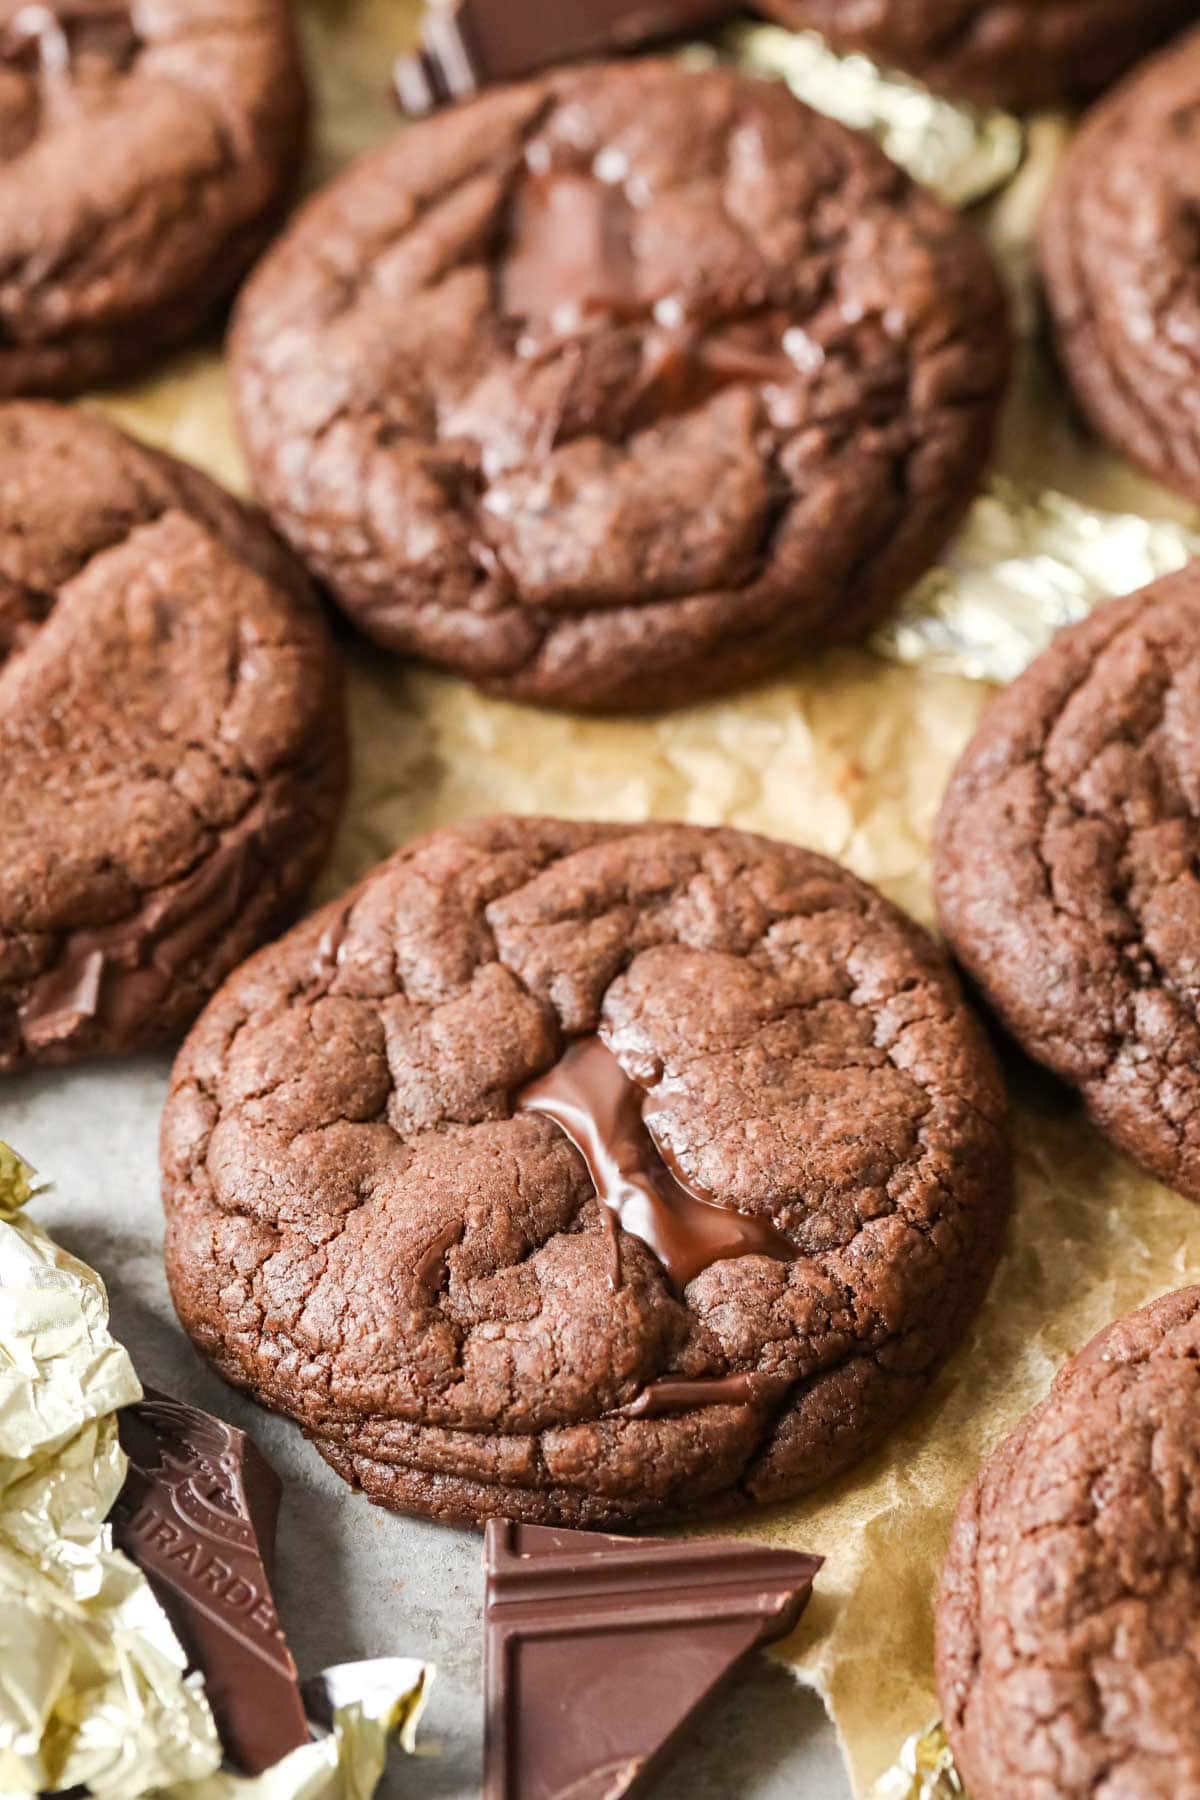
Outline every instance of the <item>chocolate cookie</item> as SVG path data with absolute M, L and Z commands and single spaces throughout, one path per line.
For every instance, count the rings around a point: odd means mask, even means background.
M 969 225 L 913 185 L 870 141 L 799 105 L 781 85 L 650 61 L 569 71 L 488 95 L 404 132 L 314 199 L 254 277 L 239 309 L 232 357 L 242 430 L 259 487 L 278 524 L 364 630 L 383 645 L 455 668 L 497 692 L 540 703 L 606 709 L 661 705 L 745 682 L 808 645 L 861 633 L 937 554 L 970 497 L 986 453 L 1008 360 L 1005 306 L 986 250 Z
M 304 83 L 287 0 L 65 0 L 0 0 L 0 394 L 61 393 L 132 371 L 197 332 L 232 291 L 267 237 L 300 159 L 306 109 Z
M 1111 445 L 1167 485 L 1200 500 L 1200 429 L 1196 422 L 1196 398 L 1200 390 L 1200 290 L 1197 285 L 1196 217 L 1200 202 L 1200 33 L 1192 33 L 1155 59 L 1088 115 L 1060 170 L 1043 215 L 1040 237 L 1041 260 L 1058 354 L 1079 406 L 1093 427 Z
M 884 63 L 907 70 L 935 88 L 976 101 L 1024 108 L 1089 97 L 1099 92 L 1159 41 L 1197 17 L 1197 0 L 758 0 L 759 7 L 792 28 L 816 28 L 840 51 L 862 51 Z
M 1200 1509 L 1200 1287 L 1168 1295 L 1101 1332 L 1058 1376 L 1049 1396 L 998 1450 L 961 1502 L 944 1571 L 938 1611 L 938 1677 L 945 1720 L 960 1775 L 974 1800 L 1193 1800 L 1200 1794 Z
M 383 1505 L 454 1519 L 512 1518 L 589 1525 L 718 1511 L 803 1492 L 856 1461 L 920 1395 L 977 1304 L 998 1251 L 1007 1198 L 1005 1099 L 992 1059 L 943 959 L 923 932 L 846 871 L 812 853 L 732 831 L 502 819 L 442 831 L 399 852 L 359 887 L 239 970 L 200 1019 L 175 1067 L 163 1130 L 168 1279 L 184 1327 L 226 1378 L 299 1421 L 332 1465 Z
M 263 524 L 195 470 L 150 451 L 94 417 L 44 403 L 0 405 L 0 1070 L 133 1050 L 177 1033 L 234 965 L 279 925 L 314 875 L 331 837 L 345 776 L 339 684 L 332 646 L 304 577 Z
M 949 785 L 938 826 L 934 874 L 942 924 L 959 958 L 1026 1051 L 1079 1089 L 1099 1128 L 1161 1180 L 1200 1200 L 1200 988 L 1196 949 L 1200 920 L 1200 784 L 1200 563 L 1125 599 L 1108 603 L 1087 620 L 1063 632 L 1022 677 L 993 703 Z

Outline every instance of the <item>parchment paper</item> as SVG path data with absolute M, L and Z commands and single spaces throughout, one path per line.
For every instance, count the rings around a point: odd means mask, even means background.
M 930 834 L 944 783 L 989 694 L 979 682 L 886 664 L 865 650 L 831 653 L 749 693 L 655 720 L 609 723 L 545 715 L 481 697 L 466 685 L 348 644 L 357 775 L 347 820 L 319 897 L 331 895 L 416 831 L 493 808 L 632 820 L 656 817 L 731 823 L 811 845 L 839 858 L 928 923 Z M 811 1501 L 751 1517 L 739 1534 L 824 1553 L 828 1561 L 806 1622 L 780 1656 L 826 1699 L 842 1738 L 855 1794 L 863 1797 L 908 1734 L 932 1717 L 931 1600 L 954 1502 L 983 1455 L 1043 1392 L 1059 1362 L 1113 1315 L 1200 1274 L 1200 1214 L 1116 1157 L 1049 1084 L 1013 1063 L 1018 1192 L 1008 1252 L 982 1317 L 927 1402 L 872 1462 Z M 114 1322 L 144 1375 L 252 1427 L 293 1483 L 283 1516 L 281 1601 L 304 1667 L 381 1651 L 434 1655 L 443 1667 L 432 1716 L 445 1754 L 404 1777 L 404 1791 L 468 1797 L 478 1774 L 478 1544 L 469 1534 L 383 1517 L 349 1494 L 290 1429 L 230 1395 L 189 1353 L 171 1317 L 160 1268 L 154 1143 L 167 1066 L 162 1060 L 19 1080 L 0 1091 L 0 1128 L 60 1186 L 38 1215 L 71 1248 L 101 1269 L 113 1290 Z M 807 1708 L 760 1673 L 713 1716 L 698 1748 L 664 1793 L 769 1799 L 803 1791 L 834 1800 L 844 1788 Z M 386 85 L 391 55 L 413 34 L 416 0 L 304 0 L 301 6 L 321 111 L 314 174 L 395 126 Z M 1187 512 L 1082 438 L 1036 349 L 1027 349 L 998 458 L 1002 470 L 1103 506 L 1181 518 Z M 100 403 L 122 423 L 244 487 L 216 350 L 180 357 L 163 376 Z M 1043 183 L 1067 134 L 1061 120 L 1034 126 L 1026 168 L 991 212 L 989 230 L 1018 283 L 1030 325 L 1029 228 Z

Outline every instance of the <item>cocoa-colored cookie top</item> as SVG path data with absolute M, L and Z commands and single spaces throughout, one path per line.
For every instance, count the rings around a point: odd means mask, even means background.
M 1057 351 L 1072 391 L 1088 421 L 1114 448 L 1171 487 L 1200 500 L 1200 436 L 1193 399 L 1200 381 L 1200 289 L 1196 281 L 1195 221 L 1200 203 L 1200 32 L 1192 32 L 1148 63 L 1088 115 L 1055 180 L 1044 212 L 1040 236 L 1041 258 Z
M 204 1013 L 176 1064 L 163 1130 L 168 1275 L 182 1323 L 224 1376 L 300 1422 L 332 1463 L 384 1504 L 457 1519 L 508 1516 L 577 1525 L 716 1511 L 803 1491 L 854 1462 L 920 1394 L 977 1303 L 996 1256 L 1007 1199 L 1005 1102 L 994 1063 L 943 959 L 924 933 L 848 872 L 812 853 L 732 831 L 673 825 L 605 826 L 503 818 L 439 832 L 399 852 L 352 892 L 244 966 Z M 639 1099 L 641 1117 L 614 1124 L 600 1092 L 615 1067 Z M 563 1110 L 590 1084 L 603 1152 Z M 696 1247 L 696 1206 L 744 1234 Z M 685 1190 L 685 1204 L 657 1170 L 664 1161 Z
M 236 284 L 264 241 L 300 159 L 306 110 L 304 81 L 287 0 L 48 0 L 47 4 L 0 1 L 0 394 L 67 392 L 135 369 L 199 329 Z
M 0 1070 L 142 1047 L 179 1031 L 227 972 L 278 924 L 313 876 L 332 833 L 345 777 L 340 682 L 333 648 L 305 578 L 265 525 L 198 472 L 133 442 L 98 418 L 35 401 L 0 405 Z
M 1200 926 L 1200 783 L 1200 565 L 1194 565 L 1064 631 L 1023 676 L 993 702 L 949 785 L 939 824 L 934 859 L 941 922 L 960 960 L 1027 1052 L 1078 1088 L 1100 1128 L 1151 1172 L 1193 1198 L 1200 1198 L 1200 1034 L 1196 948 Z
M 1059 1373 L 1049 1396 L 996 1452 L 960 1504 L 942 1582 L 938 1613 L 938 1679 L 945 1719 L 960 1775 L 974 1800 L 1193 1800 L 1200 1784 L 1200 1287 L 1169 1294 L 1105 1330 Z
M 256 274 L 240 305 L 232 352 L 241 427 L 259 488 L 276 521 L 364 630 L 386 646 L 452 667 L 501 692 L 539 702 L 600 709 L 658 705 L 748 680 L 806 645 L 860 633 L 937 554 L 975 488 L 1008 364 L 1006 307 L 986 250 L 970 225 L 912 184 L 869 140 L 801 106 L 782 85 L 647 61 L 564 71 L 484 97 L 404 131 L 313 200 Z
M 865 0 L 760 0 L 761 8 L 793 28 L 816 28 L 839 50 L 858 51 L 911 72 L 934 87 L 971 100 L 1020 107 L 1042 106 L 1095 95 L 1168 34 L 1198 17 L 1197 0 Z

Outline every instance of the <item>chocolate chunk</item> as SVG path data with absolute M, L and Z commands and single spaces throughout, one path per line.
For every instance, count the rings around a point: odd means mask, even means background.
M 646 1092 L 626 1074 L 618 1060 L 597 1035 L 571 1045 L 557 1065 L 518 1096 L 518 1110 L 546 1116 L 559 1126 L 583 1158 L 608 1219 L 614 1258 L 614 1287 L 620 1286 L 618 1227 L 643 1241 L 660 1262 L 678 1291 L 716 1261 L 755 1253 L 790 1262 L 798 1254 L 790 1241 L 767 1221 L 741 1213 L 686 1185 L 666 1163 L 666 1152 L 654 1142 L 642 1116 Z
M 822 1558 L 719 1540 L 627 1539 L 492 1520 L 487 1529 L 485 1556 L 487 1579 L 485 1664 L 486 1724 L 485 1800 L 614 1800 L 646 1793 L 689 1722 L 754 1649 L 791 1632 L 805 1608 Z
M 251 843 L 243 836 L 219 845 L 196 871 L 153 895 L 138 914 L 110 925 L 76 931 L 65 942 L 57 962 L 31 981 L 18 1013 L 25 1040 L 35 1051 L 70 1037 L 83 1021 L 91 1021 L 116 1034 L 131 1032 L 168 999 L 180 968 L 209 951 L 224 930 L 235 923 L 256 878 Z
M 114 1542 L 141 1566 L 193 1665 L 202 1672 L 227 1758 L 248 1774 L 257 1775 L 310 1738 L 295 1667 L 278 1618 L 268 1581 L 282 1483 L 249 1436 L 208 1413 L 160 1395 L 149 1394 L 143 1402 L 121 1412 L 120 1436 L 131 1466 L 112 1516 Z
M 19 64 L 30 63 L 37 67 L 43 81 L 51 88 L 68 80 L 74 68 L 84 57 L 103 64 L 110 72 L 128 67 L 140 43 L 129 6 L 107 0 L 61 0 L 53 6 L 35 4 L 21 6 L 0 30 L 0 61 Z
M 566 6 L 543 6 L 532 0 L 461 0 L 454 6 L 431 4 L 426 9 L 419 50 L 397 60 L 394 83 L 402 108 L 411 115 L 423 115 L 446 103 L 473 94 L 488 83 L 508 80 L 547 66 L 588 56 L 619 53 L 649 42 L 703 29 L 736 10 L 727 0 L 575 0 Z

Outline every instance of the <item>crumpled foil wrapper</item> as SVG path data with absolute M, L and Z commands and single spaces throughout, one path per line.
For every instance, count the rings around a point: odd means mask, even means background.
M 216 1731 L 200 1686 L 186 1679 L 184 1656 L 143 1576 L 112 1545 L 104 1523 L 125 1479 L 125 1462 L 117 1437 L 116 1409 L 142 1397 L 131 1361 L 109 1333 L 107 1299 L 100 1278 L 53 1243 L 21 1210 L 31 1193 L 30 1173 L 8 1146 L 0 1144 L 0 1792 L 6 1796 L 85 1786 L 115 1799 L 205 1775 L 221 1761 Z
M 870 1800 L 965 1800 L 965 1791 L 958 1776 L 944 1730 L 938 1722 L 907 1740 L 894 1767 L 881 1776 L 872 1789 Z
M 105 1521 L 125 1480 L 126 1462 L 118 1441 L 116 1410 L 141 1398 L 142 1389 L 128 1355 L 109 1333 L 107 1296 L 100 1277 L 53 1242 L 23 1211 L 34 1191 L 31 1171 L 9 1146 L 0 1141 L 0 1793 L 4 1799 L 83 1787 L 107 1800 L 153 1794 L 164 1800 L 370 1800 L 394 1735 L 409 1749 L 432 1673 L 420 1662 L 394 1659 L 334 1668 L 318 1680 L 332 1729 L 254 1780 L 224 1773 L 218 1736 L 199 1678 L 186 1675 L 186 1658 L 143 1575 L 113 1544 Z
M 316 898 L 332 897 L 400 843 L 427 829 L 488 810 L 545 811 L 568 817 L 725 823 L 803 843 L 841 860 L 921 920 L 932 921 L 928 851 L 941 793 L 989 695 L 982 679 L 1008 680 L 1063 620 L 1114 590 L 1109 558 L 1132 586 L 1191 551 L 1195 514 L 1105 451 L 1079 428 L 1037 345 L 1032 223 L 1070 128 L 1049 115 L 1026 122 L 1023 164 L 978 216 L 1015 288 L 1022 353 L 998 448 L 997 471 L 1012 484 L 988 492 L 939 572 L 901 612 L 908 661 L 850 647 L 796 665 L 750 691 L 656 718 L 605 720 L 541 713 L 482 696 L 465 683 L 388 658 L 353 640 L 347 648 L 356 774 L 341 837 Z M 1008 1249 L 987 1303 L 928 1400 L 864 1466 L 807 1500 L 746 1517 L 734 1534 L 824 1554 L 827 1564 L 799 1631 L 777 1654 L 822 1695 L 838 1728 L 854 1793 L 864 1800 L 935 1711 L 932 1600 L 958 1494 L 999 1440 L 1045 1392 L 1056 1369 L 1103 1324 L 1169 1288 L 1200 1279 L 1196 1209 L 1120 1159 L 1051 1087 L 1031 1075 L 1013 1101 L 1018 1190 Z M 319 101 L 315 170 L 325 174 L 349 151 L 398 127 L 386 94 L 386 69 L 415 38 L 420 0 L 297 0 Z M 217 349 L 177 358 L 162 375 L 102 401 L 127 428 L 198 462 L 236 488 L 246 488 Z M 946 1800 L 946 1773 L 923 1768 L 915 1747 L 897 1793 Z M 831 73 L 814 104 L 847 104 Z M 931 135 L 929 103 L 922 97 L 916 136 Z
M 1033 490 L 1000 478 L 974 503 L 965 526 L 941 565 L 930 571 L 872 638 L 873 648 L 896 661 L 994 682 L 1012 681 L 1050 642 L 1058 630 L 1085 617 L 1100 601 L 1132 592 L 1200 555 L 1200 532 L 1174 520 L 1154 520 L 1087 507 L 1054 490 Z
M 719 49 L 752 73 L 783 79 L 805 103 L 875 137 L 891 158 L 950 204 L 967 207 L 994 193 L 1014 176 L 1024 155 L 1025 135 L 1021 120 L 999 109 L 983 109 L 939 97 L 909 77 L 880 68 L 862 54 L 837 55 L 815 31 L 791 31 L 772 25 L 747 24 L 730 27 L 718 40 Z

